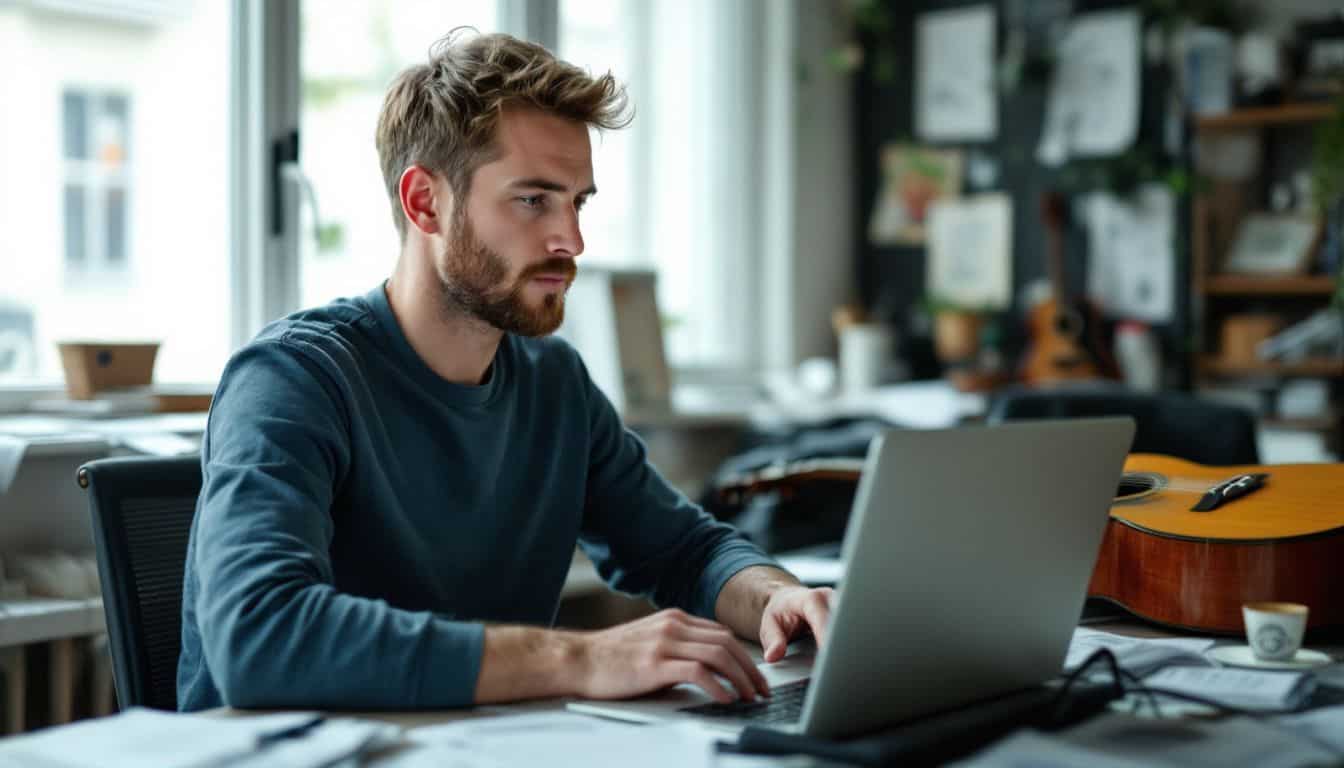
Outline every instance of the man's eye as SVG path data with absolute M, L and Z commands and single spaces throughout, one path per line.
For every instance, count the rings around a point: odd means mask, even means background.
M 538 208 L 542 206 L 544 199 L 542 195 L 535 195 L 531 196 L 524 196 L 516 198 L 528 208 Z

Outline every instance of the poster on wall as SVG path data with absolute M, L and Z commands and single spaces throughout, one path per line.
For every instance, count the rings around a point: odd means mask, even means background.
M 924 141 L 973 141 L 993 139 L 999 132 L 994 69 L 996 14 L 991 4 L 953 10 L 925 13 L 918 18 L 916 30 L 917 43 L 915 106 L 915 133 Z
M 888 144 L 881 151 L 881 180 L 869 226 L 869 241 L 876 246 L 899 245 L 922 245 L 925 241 L 925 229 L 929 208 L 934 201 L 957 198 L 961 191 L 963 157 L 961 151 L 933 149 L 907 144 Z
M 1121 199 L 1109 193 L 1093 193 L 1082 203 L 1089 237 L 1088 294 L 1109 316 L 1161 324 L 1171 321 L 1175 306 L 1175 201 L 1170 188 L 1160 184 L 1146 184 L 1130 199 Z
M 992 193 L 935 202 L 930 208 L 928 228 L 928 250 L 926 288 L 929 295 L 942 302 L 969 309 L 984 310 L 1001 310 L 1010 306 L 1012 295 L 1011 265 L 1012 221 L 1012 200 L 1008 194 Z
M 1059 46 L 1041 138 L 1037 148 L 1037 158 L 1044 166 L 1060 166 L 1072 157 L 1116 155 L 1130 147 L 1137 137 L 1140 107 L 1140 17 L 1136 9 L 1087 13 L 1072 20 Z

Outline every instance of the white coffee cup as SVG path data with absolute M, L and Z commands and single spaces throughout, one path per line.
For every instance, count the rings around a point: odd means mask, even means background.
M 1264 661 L 1285 661 L 1293 658 L 1301 646 L 1308 615 L 1308 607 L 1302 604 L 1279 602 L 1245 603 L 1242 608 L 1248 643 L 1255 657 Z

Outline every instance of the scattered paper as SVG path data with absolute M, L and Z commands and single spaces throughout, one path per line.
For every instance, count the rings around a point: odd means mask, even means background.
M 1035 768 L 1086 766 L 1090 768 L 1131 768 L 1167 766 L 1222 768 L 1231 765 L 1253 765 L 1259 768 L 1285 768 L 1308 765 L 1336 765 L 1339 755 L 1294 733 L 1289 729 L 1247 718 L 1231 718 L 1217 721 L 1141 719 L 1119 714 L 1104 714 L 1061 733 L 1049 734 L 1024 730 L 963 762 L 958 766 L 1031 766 Z
M 555 712 L 476 719 L 412 729 L 405 734 L 410 742 L 434 749 L 446 765 L 501 766 L 544 765 L 559 768 L 624 768 L 633 764 L 644 768 L 709 766 L 713 764 L 715 739 L 722 736 L 690 722 L 661 725 L 634 725 L 568 712 Z
M 115 716 L 88 720 L 13 737 L 0 742 L 0 766 L 42 766 L 46 768 L 143 768 L 147 766 L 173 766 L 177 768 L 193 768 L 231 764 L 257 751 L 260 741 L 265 735 L 288 729 L 314 719 L 315 713 L 305 712 L 243 717 L 223 717 L 165 712 L 133 707 Z M 290 766 L 317 765 L 322 764 L 289 762 Z
M 1275 722 L 1334 748 L 1344 752 L 1344 705 L 1318 709 L 1298 714 L 1288 715 L 1276 718 Z
M 1144 678 L 1143 682 L 1145 686 L 1209 699 L 1234 708 L 1268 711 L 1287 711 L 1298 708 L 1315 691 L 1315 679 L 1308 674 L 1300 672 L 1273 672 L 1243 669 L 1173 666 L 1161 670 Z
M 1117 154 L 1133 144 L 1138 132 L 1140 99 L 1139 12 L 1133 9 L 1083 14 L 1072 20 L 1059 46 L 1042 135 L 1037 150 L 1037 160 L 1048 166 L 1058 166 L 1075 156 L 1099 156 Z
M 930 207 L 928 233 L 927 289 L 930 296 L 967 308 L 1005 309 L 1010 305 L 1012 296 L 1012 199 L 1007 194 L 995 193 L 955 200 L 937 201 Z
M 845 570 L 845 563 L 837 557 L 824 557 L 812 555 L 800 555 L 796 556 L 782 556 L 778 558 L 780 564 L 806 586 L 835 586 L 842 580 Z
M 917 23 L 916 132 L 922 139 L 932 141 L 956 141 L 993 139 L 999 130 L 994 75 L 996 12 L 991 4 L 971 7 L 921 14 Z
M 1175 306 L 1176 290 L 1174 242 L 1175 232 L 1175 201 L 1169 188 L 1159 184 L 1149 184 L 1141 188 L 1131 201 L 1122 200 L 1108 193 L 1094 193 L 1083 201 L 1089 237 L 1088 295 L 1110 316 L 1137 319 L 1152 323 L 1165 323 L 1171 320 Z
M 1202 654 L 1214 645 L 1215 640 L 1202 638 L 1165 638 L 1153 639 L 1129 637 L 1080 627 L 1075 630 L 1065 661 L 1065 670 L 1074 670 L 1098 649 L 1107 648 L 1115 655 L 1121 668 L 1140 676 L 1146 675 L 1165 665 L 1177 663 L 1204 666 L 1212 666 Z M 1107 669 L 1099 663 L 1094 668 L 1099 672 Z

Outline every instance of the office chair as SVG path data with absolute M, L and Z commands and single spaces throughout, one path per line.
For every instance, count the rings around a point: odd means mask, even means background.
M 139 706 L 176 711 L 176 675 L 180 646 L 183 580 L 189 532 L 202 482 L 199 456 L 174 457 L 119 457 L 91 461 L 78 470 L 79 485 L 89 491 L 90 510 L 119 707 Z
M 1016 390 L 1001 394 L 991 406 L 987 419 L 991 424 L 1020 419 L 1071 418 L 1125 415 L 1135 418 L 1137 428 L 1131 452 L 1163 454 L 1206 465 L 1239 465 L 1259 463 L 1255 416 L 1242 408 L 1212 402 L 1181 393 L 1145 393 L 1119 388 L 1100 389 Z

